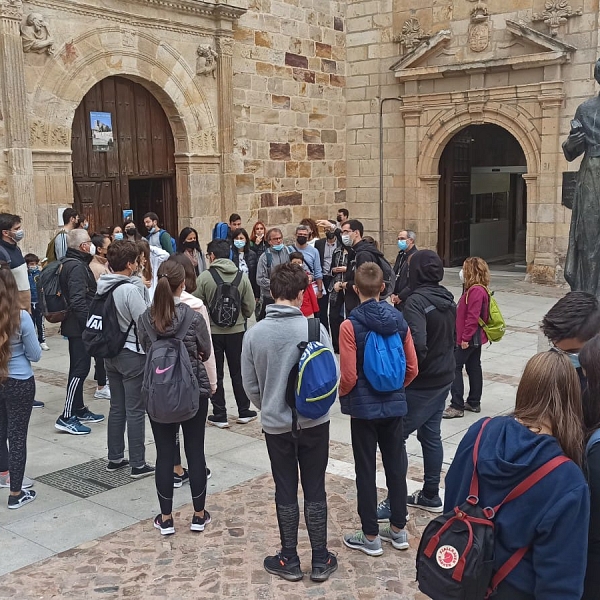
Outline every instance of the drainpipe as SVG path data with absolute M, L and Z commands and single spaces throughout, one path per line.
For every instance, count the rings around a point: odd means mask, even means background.
M 384 252 L 384 168 L 384 154 L 383 139 L 384 135 L 383 122 L 383 107 L 385 102 L 394 100 L 397 101 L 402 101 L 401 97 L 389 97 L 387 98 L 380 99 L 379 106 L 379 239 L 381 251 Z

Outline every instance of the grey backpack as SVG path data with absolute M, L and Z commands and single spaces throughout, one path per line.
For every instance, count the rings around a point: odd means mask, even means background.
M 150 322 L 148 311 L 141 316 L 140 323 L 147 332 L 152 344 L 147 354 L 142 387 L 142 395 L 149 417 L 154 421 L 160 423 L 178 423 L 191 419 L 199 409 L 199 385 L 193 370 L 189 355 L 183 341 L 194 317 L 194 311 L 185 305 L 183 320 L 175 335 L 168 337 L 157 334 Z

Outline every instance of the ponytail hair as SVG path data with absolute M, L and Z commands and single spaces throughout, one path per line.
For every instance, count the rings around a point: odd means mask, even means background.
M 160 333 L 164 333 L 172 324 L 175 314 L 175 309 L 174 294 L 185 280 L 185 270 L 183 266 L 174 261 L 169 259 L 161 264 L 158 270 L 157 277 L 157 285 L 155 291 L 150 313 L 153 320 L 155 329 Z
M 8 263 L 4 261 L 0 261 L 0 383 L 3 383 L 9 375 L 8 367 L 12 352 L 11 343 L 12 337 L 16 334 L 20 327 L 20 305 L 18 295 L 18 289 L 16 281 Z

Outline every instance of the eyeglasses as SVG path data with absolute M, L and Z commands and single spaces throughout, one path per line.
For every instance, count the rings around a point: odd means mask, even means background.
M 269 241 L 274 242 L 282 241 L 283 240 L 283 236 L 275 237 L 272 236 Z

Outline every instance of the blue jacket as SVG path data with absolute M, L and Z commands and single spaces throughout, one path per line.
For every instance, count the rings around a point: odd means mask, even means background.
M 41 269 L 36 269 L 38 270 L 32 272 L 28 270 L 28 274 L 31 296 L 31 303 L 34 304 L 38 302 L 37 280 L 41 273 Z
M 498 569 L 514 552 L 523 547 L 531 546 L 530 550 L 505 580 L 515 588 L 540 600 L 581 600 L 587 557 L 588 526 L 590 505 L 588 488 L 581 470 L 575 463 L 569 462 L 560 466 L 520 497 L 502 507 L 495 518 L 496 543 L 494 568 Z M 535 434 L 511 417 L 495 417 L 487 426 L 481 438 L 478 466 L 480 505 L 484 507 L 498 505 L 509 492 L 534 471 L 553 458 L 563 453 L 556 439 L 549 435 Z M 468 495 L 472 471 L 472 450 L 483 420 L 470 427 L 462 440 L 445 480 L 445 513 L 465 502 Z
M 395 392 L 387 393 L 378 392 L 373 389 L 365 377 L 363 369 L 365 343 L 367 334 L 371 331 L 375 331 L 383 335 L 390 335 L 398 331 L 404 344 L 408 329 L 408 326 L 403 316 L 388 303 L 371 299 L 361 304 L 352 311 L 350 321 L 353 327 L 357 351 L 357 369 L 358 379 L 354 388 L 346 396 L 340 396 L 341 412 L 356 418 L 370 420 L 404 416 L 407 412 L 406 396 L 404 388 Z

